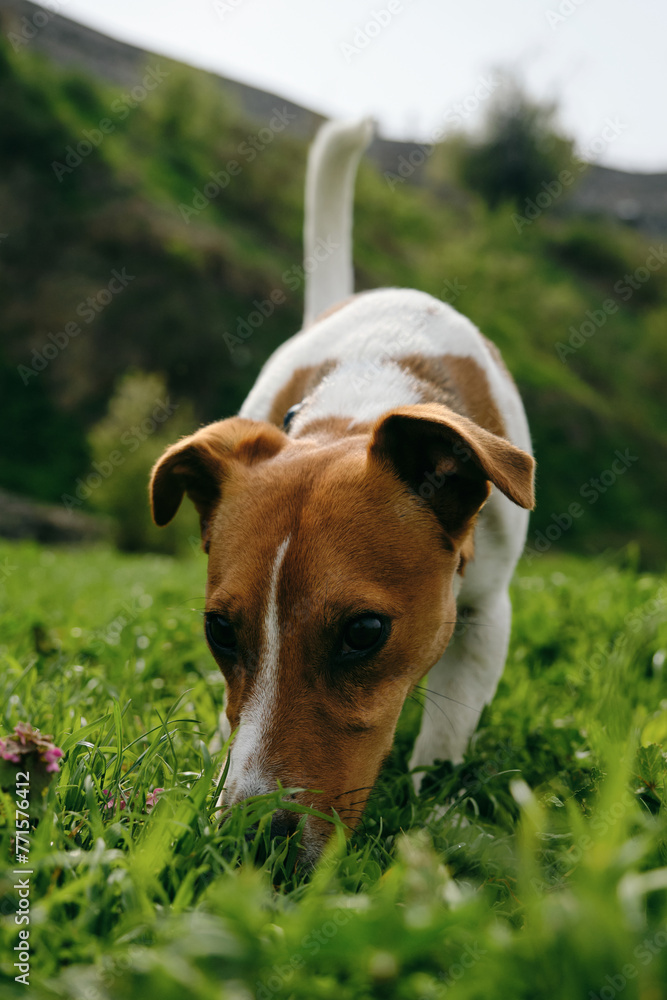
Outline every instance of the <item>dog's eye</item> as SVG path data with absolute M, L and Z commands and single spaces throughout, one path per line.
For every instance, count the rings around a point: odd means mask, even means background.
M 218 651 L 227 654 L 234 653 L 236 649 L 237 643 L 235 632 L 233 626 L 222 616 L 215 614 L 209 614 L 206 619 L 205 627 L 208 640 L 211 646 Z
M 344 654 L 350 653 L 369 652 L 375 648 L 386 635 L 387 629 L 384 621 L 375 615 L 363 615 L 348 622 L 344 628 L 342 650 Z

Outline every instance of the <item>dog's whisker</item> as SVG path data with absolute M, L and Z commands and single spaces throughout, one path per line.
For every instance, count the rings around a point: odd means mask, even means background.
M 175 608 L 181 608 L 185 605 L 200 601 L 205 602 L 206 598 L 197 596 L 191 598 L 187 598 L 182 601 L 171 604 L 170 607 Z M 195 611 L 199 610 L 196 608 L 191 607 L 186 610 Z
M 423 693 L 427 693 L 444 699 L 460 706 L 465 707 L 473 711 L 480 713 L 482 710 L 474 707 L 445 694 L 427 688 L 419 687 L 415 689 Z
M 435 707 L 439 711 L 449 720 L 448 716 L 442 706 L 430 697 L 428 693 L 425 689 L 417 689 L 419 693 L 424 696 L 424 701 L 420 702 L 416 696 L 415 691 L 409 696 L 424 708 L 425 706 L 425 702 L 427 702 Z
M 353 794 L 357 792 L 368 790 L 371 790 L 376 786 L 372 785 L 367 786 L 361 786 L 357 788 L 350 789 L 342 792 L 338 795 L 333 798 L 336 799 L 345 795 Z
M 427 701 L 439 710 L 446 720 L 452 731 L 455 731 L 454 727 L 449 717 L 442 707 L 435 701 L 426 695 L 424 689 L 415 689 L 420 691 L 420 693 L 424 695 L 425 701 L 419 701 L 414 692 L 407 697 L 416 702 L 422 708 L 429 718 L 430 718 L 425 702 Z

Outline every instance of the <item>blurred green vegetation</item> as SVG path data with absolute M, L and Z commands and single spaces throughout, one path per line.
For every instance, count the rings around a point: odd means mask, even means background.
M 571 166 L 574 154 L 574 144 L 558 134 L 554 125 L 555 106 L 537 105 L 528 100 L 515 80 L 505 79 L 487 113 L 485 130 L 478 140 L 465 139 L 458 147 L 458 157 L 454 162 L 461 180 L 466 186 L 480 194 L 492 209 L 506 202 L 521 203 L 527 199 L 531 199 L 542 190 L 542 184 L 552 182 L 564 168 Z
M 147 472 L 166 448 L 181 436 L 191 433 L 196 426 L 192 406 L 187 402 L 177 403 L 169 397 L 165 381 L 161 376 L 132 372 L 122 377 L 110 401 L 108 414 L 95 424 L 88 437 L 93 458 L 90 472 L 82 480 L 82 494 L 89 493 L 91 506 L 113 516 L 116 527 L 116 544 L 123 550 L 130 551 L 148 548 L 157 551 L 183 554 L 199 547 L 200 532 L 198 516 L 191 504 L 184 504 L 181 515 L 161 530 L 153 524 L 147 499 Z M 75 505 L 79 498 L 75 495 L 70 502 Z
M 58 503 L 94 461 L 88 433 L 104 417 L 119 379 L 130 369 L 160 376 L 184 415 L 191 404 L 196 424 L 236 413 L 267 355 L 300 327 L 303 287 L 296 271 L 301 259 L 302 196 L 307 144 L 284 128 L 251 161 L 242 144 L 260 130 L 223 103 L 215 78 L 160 59 L 166 77 L 137 107 L 118 112 L 119 90 L 57 68 L 27 49 L 16 55 L 0 46 L 0 210 L 4 235 L 0 243 L 0 321 L 3 331 L 0 364 L 4 425 L 0 435 L 0 485 Z M 667 369 L 667 266 L 661 265 L 633 289 L 626 278 L 645 266 L 651 248 L 635 231 L 598 220 L 558 218 L 558 202 L 518 228 L 516 194 L 529 191 L 541 169 L 539 159 L 513 196 L 503 180 L 491 193 L 473 148 L 466 180 L 477 190 L 443 202 L 431 188 L 389 184 L 368 162 L 362 163 L 357 190 L 355 248 L 358 288 L 391 285 L 417 287 L 450 301 L 500 347 L 525 399 L 539 465 L 537 505 L 528 542 L 532 545 L 575 502 L 583 511 L 553 543 L 592 554 L 637 539 L 645 564 L 658 565 L 667 554 L 664 374 Z M 224 338 L 277 288 L 286 297 L 243 344 L 230 353 Z M 203 209 L 183 212 L 214 175 L 235 159 L 243 168 Z M 461 138 L 441 146 L 429 160 L 429 171 L 450 178 L 461 163 Z M 636 460 L 592 501 L 582 496 L 627 448 Z M 102 136 L 71 169 L 52 168 L 85 140 L 84 131 Z M 552 175 L 554 149 L 536 189 Z M 579 347 L 560 355 L 573 334 Z M 109 135 L 99 132 L 104 118 L 114 126 Z M 601 307 L 607 300 L 618 307 L 611 315 Z

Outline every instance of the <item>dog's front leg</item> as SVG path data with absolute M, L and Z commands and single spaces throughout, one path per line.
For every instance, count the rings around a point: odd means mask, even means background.
M 511 607 L 509 593 L 505 590 L 489 599 L 477 602 L 475 607 L 459 606 L 458 624 L 445 652 L 431 670 L 423 685 L 425 689 L 425 704 L 421 726 L 410 762 L 410 769 L 433 764 L 435 760 L 448 760 L 458 764 L 478 723 L 482 709 L 493 697 L 504 667 L 510 635 Z M 412 774 L 415 787 L 419 790 L 423 777 L 422 771 Z

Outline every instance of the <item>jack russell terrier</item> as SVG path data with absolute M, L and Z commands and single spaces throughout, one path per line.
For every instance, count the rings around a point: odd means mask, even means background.
M 230 805 L 281 786 L 317 790 L 292 793 L 292 799 L 339 817 L 354 829 L 390 748 L 401 709 L 409 693 L 430 671 L 430 686 L 456 709 L 435 720 L 425 713 L 411 759 L 413 769 L 444 759 L 459 763 L 484 705 L 494 696 L 507 654 L 511 614 L 508 586 L 525 541 L 529 509 L 534 506 L 532 445 L 521 399 L 496 347 L 451 306 L 415 289 L 381 289 L 354 294 L 351 251 L 353 191 L 358 160 L 373 135 L 371 121 L 325 124 L 311 148 L 306 181 L 305 249 L 307 277 L 304 327 L 267 360 L 239 415 L 210 424 L 171 446 L 154 466 L 150 487 L 153 518 L 159 526 L 170 522 L 186 493 L 200 514 L 202 545 L 208 556 L 205 637 L 226 681 L 225 737 L 236 729 L 223 803 Z M 317 859 L 332 829 L 327 820 L 308 815 L 301 840 L 306 863 Z M 300 815 L 280 809 L 273 816 L 272 833 L 292 833 Z M 315 251 L 325 243 L 339 248 L 319 261 Z M 456 629 L 457 619 L 478 623 Z

